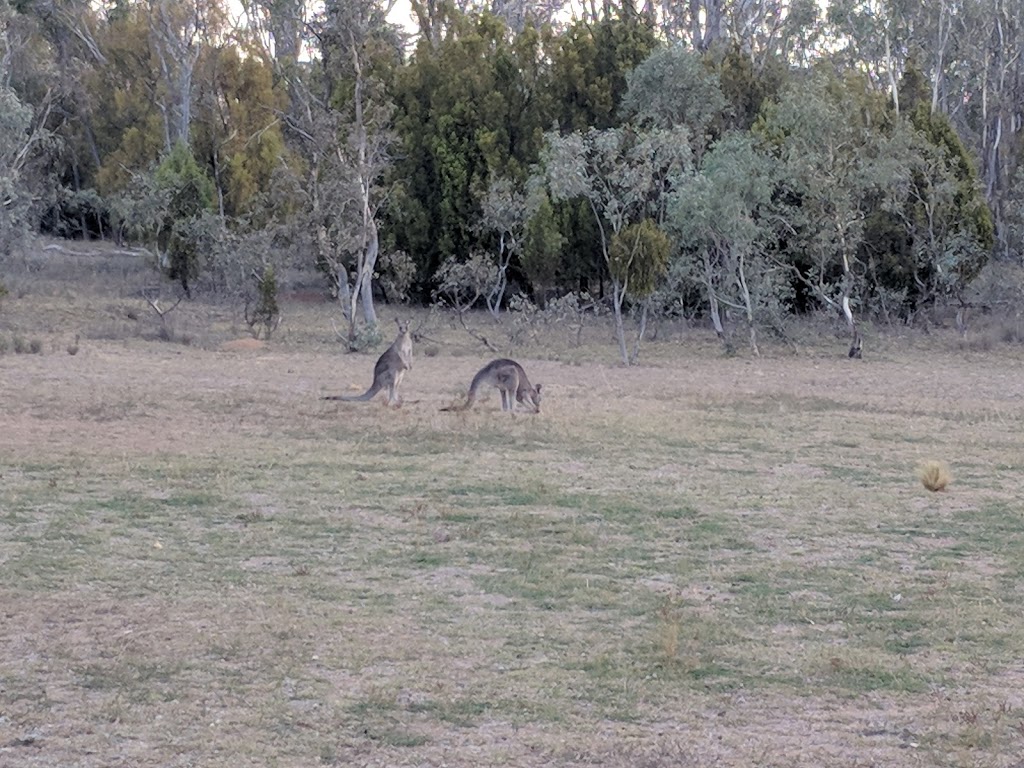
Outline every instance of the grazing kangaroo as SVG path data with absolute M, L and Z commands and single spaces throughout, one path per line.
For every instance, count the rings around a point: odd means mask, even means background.
M 495 359 L 479 370 L 472 380 L 469 390 L 466 403 L 460 406 L 453 406 L 440 409 L 444 411 L 457 411 L 468 410 L 475 402 L 479 389 L 485 385 L 495 386 L 500 391 L 503 411 L 514 412 L 515 401 L 532 408 L 534 413 L 540 413 L 541 395 L 541 385 L 532 386 L 525 371 L 520 364 L 510 359 Z
M 399 331 L 395 340 L 375 363 L 373 381 L 369 389 L 361 395 L 356 396 L 340 395 L 327 396 L 321 399 L 328 400 L 353 401 L 369 401 L 382 389 L 387 388 L 388 394 L 387 405 L 399 405 L 401 400 L 397 391 L 406 371 L 412 369 L 412 338 L 408 321 L 404 322 L 396 319 Z

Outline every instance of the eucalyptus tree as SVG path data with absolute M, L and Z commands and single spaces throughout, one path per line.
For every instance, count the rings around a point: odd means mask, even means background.
M 162 115 L 164 136 L 164 149 L 167 153 L 179 142 L 190 143 L 190 131 L 195 90 L 194 83 L 195 68 L 203 50 L 225 31 L 227 24 L 225 8 L 216 0 L 148 0 L 148 15 L 151 51 L 156 60 L 158 79 L 153 101 Z
M 106 8 L 83 0 L 21 0 L 6 4 L 5 36 L 9 42 L 5 56 L 7 63 L 5 79 L 18 94 L 23 103 L 31 105 L 55 141 L 50 146 L 45 199 L 37 195 L 37 203 L 45 209 L 44 224 L 53 233 L 79 232 L 84 235 L 98 227 L 103 232 L 103 202 L 93 189 L 96 171 L 101 161 L 101 150 L 96 137 L 95 112 L 96 94 L 90 87 L 94 73 L 109 64 L 104 47 Z
M 45 99 L 35 108 L 20 97 L 12 85 L 14 62 L 19 61 L 23 64 L 32 59 L 28 42 L 12 31 L 13 14 L 11 6 L 4 2 L 0 7 L 0 256 L 4 256 L 22 244 L 36 228 L 40 213 L 38 206 L 40 200 L 48 196 L 53 183 L 47 171 L 54 146 L 53 135 L 46 126 L 52 103 Z
M 373 330 L 377 323 L 372 284 L 380 249 L 379 219 L 387 194 L 385 175 L 391 163 L 393 104 L 384 86 L 384 78 L 400 54 L 395 30 L 385 19 L 384 8 L 373 0 L 329 2 L 312 24 L 320 47 L 311 72 L 302 78 L 295 74 L 290 85 L 294 107 L 283 116 L 302 162 L 295 164 L 294 172 L 305 174 L 305 200 L 302 215 L 312 233 L 316 262 L 331 281 L 348 326 L 347 337 L 350 349 L 360 348 L 360 308 L 363 323 Z
M 726 10 L 729 0 L 689 0 L 683 3 L 676 0 L 660 0 L 656 5 L 662 33 L 670 42 L 685 42 L 692 50 L 704 53 L 726 38 Z
M 165 203 L 156 233 L 156 239 L 161 262 L 165 264 L 169 277 L 179 282 L 186 296 L 191 297 L 192 287 L 208 258 L 211 229 L 217 225 L 206 216 L 212 209 L 214 201 L 214 184 L 196 160 L 191 150 L 184 141 L 179 141 L 164 158 L 153 174 L 156 189 Z
M 844 316 L 851 337 L 850 356 L 860 356 L 862 342 L 855 310 L 863 304 L 865 264 L 862 258 L 866 219 L 884 197 L 908 171 L 904 163 L 890 162 L 886 137 L 870 116 L 885 112 L 870 88 L 856 77 L 842 82 L 821 71 L 806 79 L 790 83 L 766 109 L 755 130 L 776 163 L 778 182 L 773 198 L 778 204 L 777 216 L 786 238 L 786 251 L 776 254 L 777 263 L 789 270 L 791 277 L 823 304 Z
M 873 82 L 887 90 L 896 112 L 900 111 L 898 83 L 903 72 L 912 37 L 914 17 L 921 0 L 830 0 L 827 12 L 832 40 L 844 45 L 831 53 L 831 59 L 845 66 L 866 71 Z
M 532 212 L 531 208 L 536 206 L 537 197 L 530 195 L 525 187 L 504 177 L 492 180 L 482 202 L 481 231 L 494 233 L 497 237 L 493 250 L 495 262 L 493 278 L 484 297 L 489 312 L 495 319 L 499 316 L 508 284 L 508 273 L 513 258 L 521 257 Z
M 624 234 L 630 226 L 649 220 L 659 224 L 663 221 L 669 192 L 690 169 L 691 159 L 687 130 L 683 126 L 638 133 L 630 128 L 593 129 L 562 135 L 554 132 L 546 134 L 541 166 L 552 200 L 582 200 L 590 210 L 599 235 L 598 247 L 607 270 L 618 345 L 623 364 L 629 365 L 635 358 L 630 356 L 625 336 L 623 311 L 627 296 L 643 300 L 650 293 L 657 266 L 653 261 L 661 258 L 660 246 L 651 237 L 630 248 Z
M 770 59 L 778 57 L 795 64 L 803 62 L 818 47 L 820 32 L 818 21 L 819 6 L 816 0 L 689 0 L 683 3 L 676 0 L 652 0 L 651 5 L 660 24 L 662 36 L 671 44 L 682 43 L 692 51 L 702 54 L 717 52 L 730 47 L 738 48 L 759 70 Z
M 31 194 L 23 173 L 35 147 L 42 137 L 33 127 L 32 109 L 20 101 L 14 91 L 0 79 L 0 256 L 6 255 L 32 230 L 32 223 L 29 219 Z M 0 76 L 4 75 L 4 68 L 0 62 Z
M 830 54 L 835 63 L 867 71 L 876 85 L 885 89 L 898 113 L 907 110 L 899 80 L 909 71 L 919 66 L 928 82 L 930 112 L 947 114 L 964 142 L 975 154 L 986 197 L 994 213 L 999 248 L 1007 254 L 1009 240 L 1004 236 L 1003 215 L 1005 195 L 1021 153 L 1019 107 L 1024 94 L 1024 5 L 1018 0 L 937 0 L 928 3 L 917 0 L 831 0 L 828 11 L 831 39 L 845 43 Z
M 107 199 L 111 199 L 132 184 L 135 174 L 152 170 L 168 150 L 166 113 L 157 106 L 163 86 L 158 62 L 151 50 L 150 19 L 147 7 L 141 3 L 127 5 L 110 15 L 100 35 L 100 43 L 106 59 L 104 66 L 94 68 L 87 76 L 93 127 L 98 150 L 99 164 L 92 181 L 99 192 Z
M 1021 163 L 1022 151 L 1021 133 L 1022 123 L 1020 104 L 1024 101 L 1024 4 L 1019 0 L 974 0 L 964 3 L 963 9 L 956 17 L 961 26 L 952 33 L 960 39 L 960 46 L 968 55 L 970 79 L 962 85 L 959 96 L 973 94 L 974 98 L 961 98 L 958 102 L 963 104 L 963 120 L 970 130 L 966 141 L 977 146 L 980 173 L 986 196 L 994 212 L 1000 247 L 1005 256 L 1008 252 L 1008 242 L 1003 233 L 1004 203 L 1015 169 Z
M 240 41 L 237 45 L 206 48 L 196 67 L 196 86 L 191 133 L 194 154 L 207 166 L 216 185 L 218 213 L 227 218 L 248 216 L 258 218 L 273 214 L 265 206 L 266 194 L 279 167 L 292 161 L 284 139 L 280 117 L 289 107 L 289 95 L 281 80 L 274 77 L 273 63 L 260 47 Z
M 770 208 L 774 187 L 774 166 L 769 157 L 758 150 L 749 134 L 732 133 L 722 138 L 709 149 L 696 173 L 686 178 L 672 193 L 667 227 L 676 244 L 677 253 L 672 269 L 676 278 L 699 286 L 704 296 L 715 331 L 728 352 L 732 349 L 731 337 L 723 320 L 722 306 L 738 311 L 746 323 L 750 348 L 755 355 L 759 354 L 757 329 L 764 322 L 777 325 L 786 307 L 789 291 L 788 275 L 768 256 L 774 248 L 775 233 Z
M 899 309 L 908 314 L 943 297 L 959 297 L 986 264 L 994 244 L 994 222 L 981 185 L 975 161 L 945 115 L 931 111 L 927 90 L 910 87 L 911 77 L 905 75 L 902 88 L 906 112 L 888 134 L 886 155 L 890 161 L 904 166 L 907 170 L 895 177 L 878 209 L 870 215 L 865 236 L 865 249 L 870 257 L 869 277 L 882 297 L 887 291 L 905 304 Z
M 248 26 L 255 32 L 279 68 L 289 72 L 300 58 L 304 28 L 307 22 L 308 11 L 306 0 L 241 0 L 240 4 L 244 12 Z
M 720 126 L 726 106 L 726 100 L 720 88 L 718 74 L 704 66 L 702 57 L 678 45 L 657 48 L 627 76 L 628 89 L 620 103 L 620 116 L 639 126 L 665 129 L 680 126 L 686 126 L 694 155 L 699 158 L 709 140 L 712 128 L 716 123 Z
M 556 210 L 546 189 L 542 186 L 532 187 L 528 200 L 530 215 L 525 229 L 520 260 L 525 276 L 530 282 L 534 297 L 540 306 L 545 306 L 549 293 L 555 290 L 559 277 L 565 277 L 562 273 L 566 239 L 561 230 Z
M 436 0 L 410 0 L 410 9 L 421 34 L 427 38 L 433 46 L 439 43 L 445 31 L 449 14 L 453 10 L 463 15 L 472 16 L 486 13 L 500 19 L 513 38 L 529 27 L 537 29 L 558 24 L 559 16 L 570 4 L 567 0 L 455 0 L 447 3 Z

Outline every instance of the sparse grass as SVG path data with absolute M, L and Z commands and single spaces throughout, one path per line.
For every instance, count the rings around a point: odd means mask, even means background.
M 340 353 L 322 308 L 288 307 L 272 351 L 222 354 L 209 343 L 188 347 L 90 334 L 108 315 L 74 317 L 89 347 L 72 365 L 62 354 L 0 365 L 0 599 L 0 764 L 263 765 L 787 765 L 988 766 L 1006 768 L 1024 751 L 1020 659 L 1024 651 L 1024 533 L 1019 504 L 1019 463 L 1011 459 L 1024 421 L 1024 359 L 1003 352 L 965 362 L 948 349 L 937 381 L 935 352 L 888 346 L 889 358 L 850 367 L 844 347 L 812 357 L 721 358 L 713 339 L 672 336 L 648 346 L 643 370 L 615 367 L 614 348 L 584 341 L 570 366 L 531 352 L 523 363 L 552 392 L 541 417 L 500 414 L 495 395 L 465 414 L 439 413 L 489 353 L 464 347 L 459 330 L 431 329 L 439 353 L 420 356 L 404 384 L 405 406 L 323 404 L 318 395 L 366 384 L 374 358 Z M 956 493 L 923 495 L 909 472 L 925 454 L 958 456 Z M 21 333 L 67 344 L 67 329 L 36 331 L 18 298 L 5 301 Z M 188 328 L 206 341 L 217 334 L 193 319 Z M 11 746 L 31 736 L 38 747 Z

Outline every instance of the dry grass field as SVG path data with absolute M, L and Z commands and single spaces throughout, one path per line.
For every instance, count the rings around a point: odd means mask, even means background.
M 0 767 L 225 766 L 777 766 L 781 767 L 1024 766 L 1024 359 L 1020 346 L 962 347 L 954 335 L 875 333 L 861 362 L 844 359 L 844 341 L 725 359 L 703 330 L 665 331 L 645 349 L 641 368 L 617 367 L 610 329 L 590 327 L 579 349 L 559 329 L 513 352 L 546 390 L 543 414 L 501 414 L 496 391 L 469 413 L 442 413 L 491 354 L 445 322 L 431 330 L 404 385 L 404 407 L 324 402 L 321 395 L 365 390 L 376 355 L 345 355 L 333 337 L 331 304 L 289 301 L 279 333 L 265 346 L 223 343 L 246 335 L 236 313 L 191 302 L 173 311 L 175 343 L 159 339 L 155 314 L 137 294 L 147 279 L 126 257 L 49 255 L 2 276 L 11 292 L 0 306 L 0 569 Z M 919 472 L 930 461 L 945 463 L 952 479 L 942 493 L 925 490 Z

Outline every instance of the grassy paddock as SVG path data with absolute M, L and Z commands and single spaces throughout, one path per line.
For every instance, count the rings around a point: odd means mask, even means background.
M 470 413 L 442 413 L 489 355 L 445 323 L 431 328 L 433 356 L 420 355 L 406 381 L 404 408 L 322 402 L 321 394 L 363 391 L 374 356 L 343 355 L 331 339 L 330 306 L 286 301 L 286 320 L 275 339 L 260 349 L 223 351 L 218 343 L 241 334 L 236 313 L 196 304 L 179 308 L 190 344 L 162 342 L 145 324 L 147 307 L 126 288 L 110 294 L 34 283 L 4 301 L 0 333 L 39 337 L 43 354 L 0 356 L 0 766 L 586 765 L 631 766 L 1014 766 L 1024 750 L 1024 512 L 1021 496 L 1024 360 L 1011 346 L 979 351 L 933 335 L 925 349 L 913 339 L 879 338 L 864 362 L 843 359 L 844 343 L 751 359 L 723 359 L 702 331 L 664 332 L 647 350 L 644 368 L 617 368 L 609 328 L 590 328 L 583 348 L 566 343 L 558 329 L 516 354 L 546 390 L 543 415 L 503 415 L 495 393 Z M 945 492 L 925 491 L 918 470 L 929 461 L 945 462 L 953 478 Z M 73 357 L 63 348 L 78 333 L 82 339 Z

